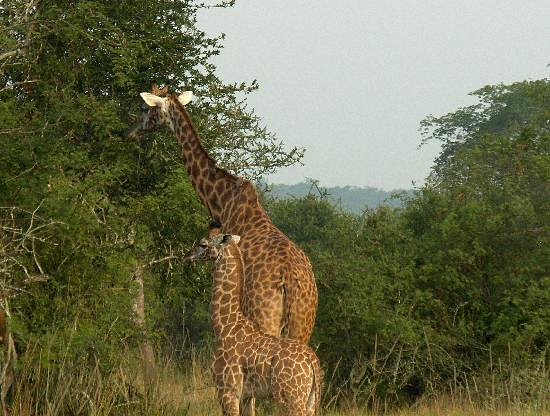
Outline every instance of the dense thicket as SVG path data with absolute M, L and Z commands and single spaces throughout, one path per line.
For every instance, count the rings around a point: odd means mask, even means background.
M 135 143 L 125 138 L 132 115 L 141 107 L 140 91 L 149 91 L 152 81 L 167 83 L 177 91 L 188 85 L 199 98 L 189 107 L 206 147 L 216 156 L 221 165 L 254 178 L 300 159 L 301 150 L 283 151 L 282 145 L 246 106 L 246 95 L 257 88 L 257 84 L 224 84 L 217 76 L 209 58 L 221 49 L 221 38 L 209 38 L 195 26 L 199 1 L 62 1 L 6 0 L 0 7 L 0 191 L 2 253 L 8 261 L 0 276 L 3 308 L 11 297 L 12 324 L 22 349 L 29 343 L 53 344 L 52 349 L 86 360 L 91 357 L 114 358 L 132 341 L 132 277 L 139 266 L 145 266 L 151 326 L 160 337 L 169 332 L 181 338 L 183 322 L 193 322 L 193 301 L 205 301 L 204 282 L 178 261 L 182 254 L 202 232 L 209 219 L 189 183 L 179 158 L 177 141 L 168 134 L 158 134 Z
M 350 388 L 356 396 L 371 397 L 378 396 L 411 397 L 426 391 L 439 391 L 450 383 L 466 382 L 470 376 L 487 374 L 505 363 L 507 375 L 528 367 L 541 378 L 547 377 L 550 340 L 550 81 L 540 80 L 509 85 L 489 86 L 474 93 L 481 103 L 438 118 L 430 117 L 424 123 L 426 139 L 443 140 L 443 150 L 426 185 L 406 200 L 403 210 L 368 210 L 361 216 L 346 215 L 325 201 L 309 198 L 274 203 L 270 208 L 279 226 L 304 247 L 313 260 L 320 290 L 320 309 L 315 341 L 320 343 L 321 358 L 334 370 L 336 379 Z M 539 384 L 515 382 L 514 392 L 533 398 L 541 388 Z M 543 395 L 550 393 L 546 383 Z
M 182 265 L 181 254 L 205 232 L 208 220 L 178 159 L 177 143 L 170 135 L 158 134 L 135 143 L 124 138 L 133 113 L 139 108 L 138 92 L 148 89 L 152 79 L 179 89 L 188 84 L 200 98 L 189 107 L 206 146 L 223 166 L 255 178 L 300 159 L 299 148 L 286 152 L 241 100 L 257 86 L 221 83 L 208 59 L 219 52 L 222 39 L 210 39 L 195 26 L 198 3 L 149 0 L 138 2 L 5 0 L 0 8 L 0 302 L 11 314 L 10 324 L 22 352 L 29 346 L 48 353 L 36 354 L 48 368 L 79 361 L 110 371 L 112 363 L 134 348 L 144 334 L 159 347 L 190 342 L 208 346 L 210 332 L 208 319 L 209 279 L 205 268 Z M 441 140 L 444 147 L 425 186 L 407 197 L 401 210 L 384 207 L 355 215 L 340 211 L 325 198 L 308 197 L 266 203 L 278 226 L 307 251 L 313 262 L 320 293 L 319 310 L 314 340 L 326 371 L 328 391 L 359 400 L 382 398 L 408 400 L 426 392 L 437 392 L 460 385 L 477 374 L 494 374 L 494 367 L 509 369 L 499 375 L 547 374 L 550 333 L 549 217 L 550 213 L 550 82 L 546 80 L 485 87 L 475 93 L 481 102 L 441 117 L 429 117 L 423 124 L 425 140 Z M 143 335 L 135 327 L 132 307 L 136 288 L 131 279 L 140 267 L 145 270 L 147 327 Z M 547 393 L 549 385 L 513 385 L 523 399 Z

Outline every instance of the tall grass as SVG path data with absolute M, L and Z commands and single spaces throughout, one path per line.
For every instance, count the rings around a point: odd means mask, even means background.
M 24 416 L 105 415 L 147 415 L 192 416 L 221 414 L 210 375 L 210 354 L 206 352 L 189 351 L 187 360 L 181 361 L 174 358 L 174 354 L 167 354 L 152 367 L 143 367 L 138 356 L 129 350 L 117 367 L 106 372 L 99 361 L 91 365 L 64 362 L 53 365 L 37 365 L 45 353 L 35 350 L 27 353 L 18 374 L 18 382 L 11 401 L 12 414 Z M 408 416 L 413 415 L 426 416 L 431 415 L 472 416 L 550 415 L 550 380 L 548 369 L 540 366 L 519 371 L 506 368 L 502 364 L 493 366 L 490 372 L 482 376 L 457 375 L 452 384 L 438 395 L 427 395 L 408 407 L 398 409 L 387 399 L 372 397 L 366 408 L 355 402 L 325 397 L 325 408 L 323 414 L 328 416 L 383 415 Z M 259 414 L 276 414 L 270 405 L 260 408 Z
M 29 357 L 19 372 L 17 386 L 14 392 L 11 407 L 13 415 L 30 416 L 99 415 L 183 415 L 188 416 L 214 414 L 218 413 L 218 406 L 211 380 L 207 354 L 199 354 L 192 351 L 190 361 L 184 364 L 177 362 L 171 355 L 160 359 L 153 367 L 145 367 L 141 365 L 137 356 L 129 352 L 117 367 L 105 373 L 98 362 L 91 366 L 66 362 L 53 366 L 48 365 L 44 367 L 35 364 L 40 357 Z

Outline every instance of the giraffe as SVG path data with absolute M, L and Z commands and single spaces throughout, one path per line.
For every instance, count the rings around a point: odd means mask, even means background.
M 219 228 L 213 227 L 210 232 L 208 239 L 202 239 L 185 259 L 189 261 L 200 260 L 209 260 L 214 262 L 213 274 L 213 288 L 210 311 L 217 345 L 212 371 L 218 397 L 224 416 L 241 416 L 241 403 L 252 397 L 272 397 L 277 405 L 281 415 L 292 416 L 310 416 L 319 415 L 321 394 L 322 374 L 318 358 L 310 347 L 296 340 L 279 338 L 261 333 L 259 327 L 242 313 L 241 304 L 244 273 L 244 264 L 238 244 L 241 237 L 234 235 L 221 233 Z
M 142 109 L 142 114 L 134 128 L 129 132 L 129 137 L 137 137 L 144 132 L 166 127 L 175 134 L 181 147 L 181 156 L 194 188 L 213 219 L 222 225 L 225 233 L 243 235 L 241 247 L 245 268 L 244 294 L 242 304 L 244 314 L 258 325 L 264 333 L 275 336 L 296 339 L 305 343 L 309 342 L 314 326 L 318 297 L 316 285 L 311 264 L 307 256 L 275 226 L 261 205 L 257 191 L 251 182 L 234 175 L 219 167 L 205 150 L 185 106 L 192 100 L 192 94 L 189 90 L 179 95 L 169 93 L 167 86 L 161 89 L 154 83 L 152 93 L 144 92 L 140 94 L 146 105 Z

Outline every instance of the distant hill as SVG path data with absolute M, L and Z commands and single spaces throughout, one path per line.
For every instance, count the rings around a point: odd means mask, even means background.
M 294 185 L 276 184 L 269 185 L 270 195 L 278 199 L 284 199 L 294 197 L 303 197 L 309 194 L 318 195 L 323 194 L 336 205 L 347 211 L 360 214 L 364 211 L 365 207 L 375 208 L 381 205 L 388 205 L 394 207 L 398 207 L 402 206 L 402 201 L 398 199 L 392 198 L 392 195 L 404 192 L 409 195 L 412 190 L 397 190 L 387 191 L 372 187 L 345 186 L 329 187 L 325 188 L 312 183 L 302 182 Z

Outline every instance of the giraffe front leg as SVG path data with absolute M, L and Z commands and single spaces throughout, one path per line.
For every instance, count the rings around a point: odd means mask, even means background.
M 224 416 L 240 416 L 240 401 L 242 396 L 243 386 L 243 372 L 239 365 L 226 362 L 223 357 L 223 354 L 220 352 L 212 367 L 213 374 L 219 400 L 222 410 Z
M 222 385 L 218 384 L 217 389 L 219 402 L 221 406 L 223 416 L 241 416 L 242 409 L 240 405 L 240 396 L 239 385 L 235 386 L 233 383 L 226 383 Z

